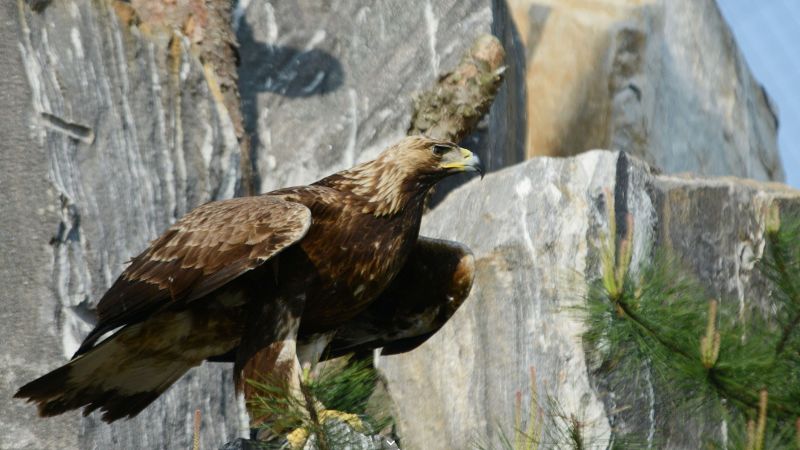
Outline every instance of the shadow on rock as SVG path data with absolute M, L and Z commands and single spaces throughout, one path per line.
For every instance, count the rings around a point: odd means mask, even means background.
M 327 94 L 337 89 L 343 84 L 344 72 L 338 59 L 326 51 L 315 49 L 306 50 L 284 46 L 273 45 L 255 41 L 252 28 L 246 20 L 242 20 L 237 33 L 241 62 L 239 72 L 239 85 L 246 130 L 250 132 L 255 132 L 255 124 L 258 118 L 257 95 L 262 92 L 270 92 L 292 98 Z
M 269 92 L 290 98 L 298 98 L 329 94 L 343 85 L 344 73 L 340 61 L 328 52 L 317 49 L 305 50 L 287 46 L 274 45 L 256 41 L 250 24 L 244 18 L 239 24 L 237 31 L 240 58 L 239 71 L 239 91 L 245 132 L 249 136 L 251 151 L 255 154 L 259 151 L 261 144 L 258 134 L 259 107 L 258 93 Z M 258 192 L 260 184 L 258 171 L 254 166 L 254 184 Z

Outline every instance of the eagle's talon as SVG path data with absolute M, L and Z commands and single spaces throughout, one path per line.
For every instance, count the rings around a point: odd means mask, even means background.
M 304 427 L 300 427 L 287 434 L 286 438 L 291 448 L 295 450 L 302 449 L 306 442 L 309 436 L 308 430 Z
M 321 422 L 325 423 L 331 420 L 337 420 L 346 424 L 352 429 L 357 432 L 362 433 L 366 431 L 366 428 L 363 422 L 358 415 L 335 410 L 323 410 L 320 415 Z
M 345 424 L 350 427 L 353 431 L 361 433 L 367 432 L 365 425 L 358 415 L 335 410 L 322 410 L 319 414 L 320 423 L 323 424 L 334 420 Z M 287 434 L 286 438 L 291 448 L 295 450 L 302 449 L 310 436 L 308 429 L 305 427 L 299 427 Z

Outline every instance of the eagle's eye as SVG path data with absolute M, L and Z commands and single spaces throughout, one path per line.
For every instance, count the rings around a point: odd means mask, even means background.
M 452 149 L 452 147 L 445 145 L 439 144 L 437 144 L 433 146 L 432 150 L 434 154 L 441 157 Z

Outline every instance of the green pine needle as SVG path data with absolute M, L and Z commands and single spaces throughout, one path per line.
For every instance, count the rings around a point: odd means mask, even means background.
M 705 288 L 671 256 L 661 254 L 654 257 L 651 264 L 639 268 L 634 276 L 626 265 L 626 254 L 616 258 L 612 249 L 627 249 L 625 245 L 605 244 L 602 253 L 602 277 L 590 285 L 584 315 L 587 327 L 583 338 L 591 350 L 590 356 L 598 372 L 636 373 L 645 367 L 650 368 L 661 396 L 675 400 L 673 407 L 695 412 L 710 405 L 729 412 L 731 436 L 746 435 L 747 419 L 757 415 L 760 390 L 769 392 L 769 405 L 766 410 L 764 448 L 795 448 L 798 437 L 795 423 L 800 414 L 800 274 L 800 219 L 790 218 L 767 234 L 767 249 L 759 266 L 770 286 L 762 292 L 762 298 L 748 299 L 745 310 L 741 311 L 737 300 L 711 301 Z M 727 448 L 748 448 L 732 438 Z M 767 314 L 758 307 L 767 304 L 774 305 L 775 310 Z

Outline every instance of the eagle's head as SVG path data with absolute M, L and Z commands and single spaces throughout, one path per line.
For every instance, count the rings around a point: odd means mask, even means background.
M 406 137 L 382 152 L 372 164 L 379 166 L 385 173 L 392 172 L 406 181 L 413 181 L 430 185 L 450 175 L 465 172 L 477 172 L 483 176 L 484 170 L 478 157 L 468 150 L 460 147 L 452 142 L 434 139 L 425 136 L 418 135 Z
M 423 136 L 410 136 L 404 138 L 381 153 L 376 159 L 359 165 L 318 182 L 343 190 L 347 190 L 365 199 L 367 206 L 363 209 L 378 215 L 394 214 L 406 209 L 411 205 L 421 205 L 427 192 L 437 182 L 450 175 L 467 172 L 477 172 L 483 177 L 484 170 L 478 157 L 470 151 L 451 142 L 434 139 Z

